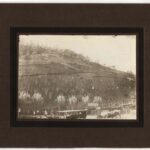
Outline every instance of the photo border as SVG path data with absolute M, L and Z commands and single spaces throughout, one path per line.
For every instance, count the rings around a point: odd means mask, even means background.
M 144 110 L 143 112 L 144 108 L 143 109 L 144 103 L 144 93 L 143 95 L 144 87 L 144 78 L 143 80 L 144 75 L 143 66 L 144 54 L 143 56 L 144 51 L 143 40 L 144 42 L 143 35 L 144 31 L 143 28 L 131 27 L 133 28 L 121 28 L 123 27 L 118 28 L 114 28 L 86 27 L 75 27 L 77 28 L 71 27 L 62 28 L 58 27 L 12 27 L 10 28 L 11 54 L 10 66 L 11 77 L 10 75 L 11 83 L 11 108 L 10 115 L 11 120 L 10 122 L 12 127 L 143 127 L 144 123 Z M 59 119 L 47 120 L 17 120 L 17 107 L 18 79 L 18 36 L 19 34 L 23 34 L 27 35 L 32 34 L 52 34 L 56 35 L 59 34 L 70 35 L 74 34 L 79 35 L 112 35 L 110 34 L 117 35 L 129 35 L 135 34 L 137 35 L 136 46 L 136 83 L 137 89 L 136 87 L 137 93 L 137 120 L 90 120 L 68 120 L 64 119 L 58 120 Z

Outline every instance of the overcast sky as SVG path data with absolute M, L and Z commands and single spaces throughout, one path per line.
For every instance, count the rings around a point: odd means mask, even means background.
M 69 49 L 77 53 L 79 53 L 90 58 L 90 60 L 98 62 L 101 64 L 105 64 L 107 66 L 115 66 L 116 69 L 124 71 L 132 71 L 135 75 L 136 69 L 136 35 L 120 35 L 116 36 L 108 35 L 90 35 L 86 36 L 80 35 L 21 35 L 19 36 L 20 42 L 20 44 L 31 44 L 38 45 L 46 47 L 65 49 Z

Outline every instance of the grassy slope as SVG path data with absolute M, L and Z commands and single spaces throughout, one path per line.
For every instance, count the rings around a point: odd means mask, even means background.
M 129 97 L 131 91 L 135 90 L 135 79 L 134 75 L 115 70 L 108 67 L 103 66 L 97 63 L 91 62 L 86 58 L 69 50 L 62 50 L 50 49 L 39 47 L 35 47 L 25 46 L 21 45 L 20 47 L 19 78 L 19 85 L 20 91 L 24 91 L 29 92 L 32 97 L 34 92 L 40 92 L 44 99 L 43 107 L 48 106 L 52 106 L 58 94 L 63 94 L 67 98 L 72 95 L 75 95 L 80 103 L 82 95 L 89 95 L 91 102 L 94 96 L 101 96 L 104 103 L 114 103 L 118 102 L 127 101 Z

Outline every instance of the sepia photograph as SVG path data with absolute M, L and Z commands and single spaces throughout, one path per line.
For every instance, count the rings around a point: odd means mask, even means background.
M 20 119 L 46 120 L 59 119 L 75 119 L 116 120 L 136 120 L 137 118 L 136 70 L 136 35 L 125 35 L 121 34 L 115 35 L 112 34 L 108 35 L 70 35 L 30 34 L 20 34 L 18 42 L 18 89 L 17 112 L 17 118 Z

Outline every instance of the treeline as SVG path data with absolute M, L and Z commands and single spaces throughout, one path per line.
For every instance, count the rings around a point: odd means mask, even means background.
M 19 105 L 23 107 L 23 105 L 30 104 L 30 106 L 33 105 L 32 108 L 36 107 L 39 109 L 47 108 L 48 107 L 52 108 L 54 106 L 59 106 L 59 109 L 63 110 L 64 109 L 76 108 L 80 109 L 87 106 L 87 103 L 94 102 L 95 102 L 98 98 L 101 103 L 97 102 L 101 105 L 107 105 L 109 104 L 127 102 L 131 91 L 135 90 L 135 80 L 126 75 L 124 77 L 120 78 L 109 78 L 105 77 L 93 78 L 88 78 L 79 75 L 55 75 L 50 76 L 30 76 L 20 77 L 19 80 Z

